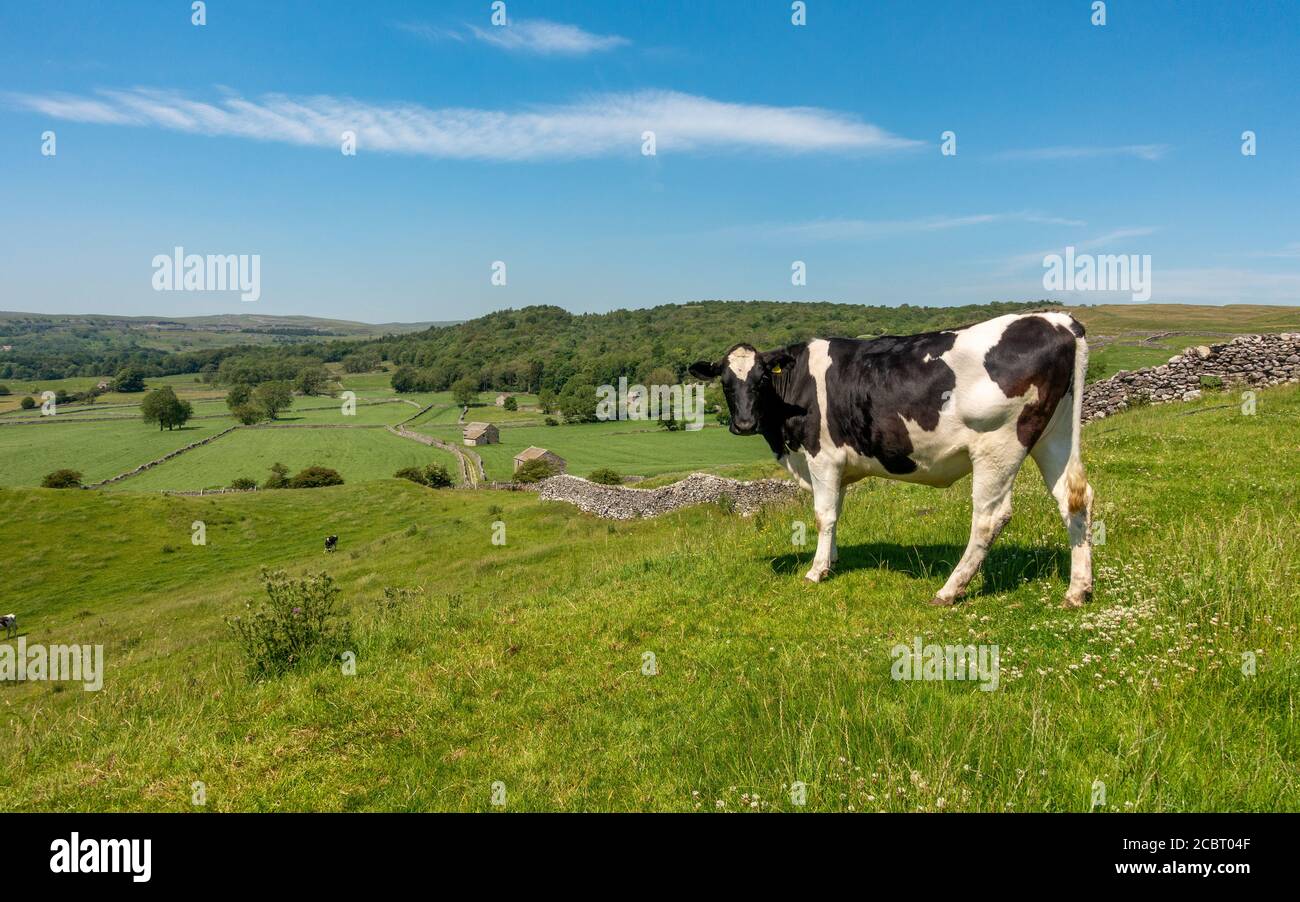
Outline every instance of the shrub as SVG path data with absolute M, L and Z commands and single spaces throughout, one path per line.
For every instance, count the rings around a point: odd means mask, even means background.
M 264 410 L 260 407 L 251 403 L 235 406 L 230 413 L 243 425 L 252 425 L 262 420 L 265 416 Z
M 407 479 L 422 485 L 424 484 L 424 474 L 422 469 L 418 467 L 406 467 L 400 469 L 393 474 L 395 478 Z
M 598 468 L 590 473 L 588 477 L 589 481 L 604 485 L 622 485 L 622 476 L 611 468 Z
M 248 477 L 239 477 L 232 481 L 229 488 L 237 490 L 250 490 L 258 488 L 258 484 L 255 479 Z
M 550 416 L 546 416 L 544 421 L 546 426 L 557 426 L 560 424 L 556 418 Z
M 550 462 L 544 459 L 540 458 L 526 461 L 514 473 L 513 481 L 522 484 L 529 484 L 541 481 L 556 475 L 555 469 Z
M 288 468 L 284 465 L 277 462 L 270 467 L 271 474 L 263 484 L 263 488 L 270 489 L 278 489 L 287 487 L 288 481 Z
M 503 408 L 508 411 L 517 411 L 518 407 L 518 403 L 515 397 L 513 395 L 505 398 L 503 404 Z
M 430 464 L 425 467 L 425 484 L 433 488 L 441 488 L 450 487 L 454 484 L 452 479 L 445 467 L 439 464 Z
M 25 410 L 32 410 L 36 405 L 35 400 L 30 396 L 25 396 L 20 403 L 21 408 Z
M 0 396 L 7 396 L 11 394 L 11 392 L 7 385 L 0 384 Z
M 327 572 L 292 580 L 284 571 L 270 571 L 262 569 L 261 577 L 267 597 L 258 604 L 256 599 L 248 600 L 244 614 L 225 621 L 244 652 L 249 678 L 256 679 L 277 675 L 308 660 L 321 660 L 339 654 L 350 640 L 351 627 L 347 620 L 339 620 L 338 601 L 339 590 Z
M 344 480 L 337 471 L 323 466 L 313 465 L 305 468 L 288 480 L 287 488 L 311 488 L 338 485 L 344 484 Z
M 58 469 L 46 475 L 41 482 L 42 487 L 58 489 L 65 488 L 82 488 L 82 474 L 78 471 L 67 469 Z
M 1209 391 L 1222 391 L 1225 387 L 1225 382 L 1220 376 L 1207 374 L 1204 374 L 1199 377 L 1199 383 L 1202 389 Z
M 417 467 L 408 467 L 400 469 L 393 475 L 397 478 L 403 478 L 433 488 L 451 487 L 454 483 L 446 468 L 441 465 L 431 463 L 423 468 Z

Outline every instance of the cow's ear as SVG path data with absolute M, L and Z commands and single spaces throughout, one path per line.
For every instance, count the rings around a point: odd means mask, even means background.
M 719 365 L 708 361 L 700 360 L 690 365 L 688 369 L 689 374 L 697 378 L 707 380 L 715 378 L 719 375 L 720 371 Z
M 769 372 L 776 374 L 781 374 L 786 368 L 794 365 L 796 359 L 785 349 L 772 350 L 761 355 L 762 362 Z

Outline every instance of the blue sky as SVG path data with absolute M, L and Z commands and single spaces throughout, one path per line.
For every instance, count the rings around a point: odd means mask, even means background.
M 461 319 L 508 307 L 550 302 L 576 312 L 715 298 L 938 305 L 1049 297 L 1077 303 L 1125 301 L 1127 294 L 1047 292 L 1042 257 L 1063 251 L 1151 255 L 1155 302 L 1300 303 L 1300 3 L 1111 0 L 1103 27 L 1091 24 L 1091 0 L 807 2 L 807 25 L 793 26 L 787 1 L 610 3 L 507 0 L 508 26 L 493 26 L 489 2 L 208 2 L 206 25 L 195 27 L 186 2 L 5 3 L 0 13 L 0 310 L 184 315 L 224 312 L 303 314 L 373 321 Z M 246 304 L 234 293 L 154 292 L 151 260 L 178 245 L 195 254 L 260 254 L 262 298 Z M 340 131 L 350 125 L 359 137 L 356 156 L 340 153 Z M 807 285 L 790 284 L 794 260 L 807 264 Z M 491 264 L 506 262 L 507 285 L 491 285 Z M 956 132 L 956 156 L 940 153 L 942 132 Z M 1257 155 L 1241 154 L 1244 130 L 1257 133 Z M 56 132 L 57 155 L 41 155 L 44 131 Z M 642 131 L 656 132 L 656 155 L 642 154 Z

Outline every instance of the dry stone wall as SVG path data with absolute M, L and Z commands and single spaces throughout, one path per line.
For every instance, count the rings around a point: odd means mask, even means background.
M 1247 387 L 1263 387 L 1300 381 L 1300 333 L 1239 336 L 1226 343 L 1185 349 L 1182 354 L 1172 357 L 1167 364 L 1148 369 L 1121 373 L 1088 385 L 1085 390 L 1083 415 L 1084 421 L 1103 418 L 1138 404 L 1192 400 L 1200 396 L 1203 390 L 1202 377 L 1215 377 L 1226 386 Z
M 748 516 L 764 504 L 788 500 L 798 494 L 798 486 L 793 482 L 771 479 L 744 482 L 702 473 L 694 473 L 677 482 L 656 489 L 635 489 L 597 484 L 575 476 L 561 475 L 549 478 L 537 484 L 539 498 L 567 502 L 588 513 L 608 519 L 624 520 L 658 516 L 685 506 L 714 502 L 728 497 L 737 513 Z
M 161 464 L 189 451 L 207 444 L 220 438 L 241 427 L 237 426 L 232 426 L 204 439 L 187 445 L 173 451 L 157 459 L 148 462 L 129 471 L 99 482 L 83 486 L 89 489 L 97 488 L 124 480 Z

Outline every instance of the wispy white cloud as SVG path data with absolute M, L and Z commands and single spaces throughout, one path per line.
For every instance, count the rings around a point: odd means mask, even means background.
M 393 27 L 427 41 L 434 42 L 444 40 L 454 40 L 460 42 L 465 42 L 465 34 L 455 29 L 435 26 L 426 23 L 416 22 L 393 22 Z
M 946 231 L 974 226 L 1017 222 L 1081 227 L 1087 224 L 1082 221 L 1044 215 L 1027 211 L 960 215 L 943 215 L 897 220 L 874 220 L 851 218 L 827 219 L 796 223 L 772 223 L 738 227 L 724 230 L 725 234 L 809 241 L 862 241 L 904 235 Z
M 64 120 L 161 128 L 189 133 L 338 148 L 344 130 L 355 132 L 359 150 L 415 154 L 442 158 L 510 161 L 577 158 L 640 153 L 643 131 L 654 131 L 658 153 L 700 150 L 755 150 L 790 153 L 811 152 L 869 153 L 904 150 L 923 146 L 923 142 L 900 137 L 850 115 L 814 107 L 784 107 L 728 102 L 666 90 L 594 95 L 568 104 L 532 107 L 513 111 L 427 107 L 409 103 L 377 104 L 336 96 L 289 97 L 272 93 L 251 101 L 231 92 L 215 101 L 196 100 L 173 91 L 138 88 L 130 90 L 101 90 L 90 96 L 62 94 L 8 94 L 10 104 Z
M 605 35 L 592 33 L 574 25 L 538 19 L 512 21 L 508 25 L 483 27 L 468 25 L 458 28 L 441 27 L 418 22 L 397 23 L 397 28 L 430 41 L 453 40 L 461 42 L 473 39 L 507 51 L 549 56 L 578 56 L 607 51 L 630 44 L 629 39 L 619 35 Z
M 611 50 L 631 43 L 627 38 L 616 35 L 599 35 L 588 32 L 576 26 L 542 20 L 524 20 L 505 26 L 494 26 L 487 28 L 469 26 L 472 33 L 480 40 L 505 50 L 533 53 L 544 55 L 580 55 Z
M 994 155 L 996 159 L 1007 160 L 1036 161 L 1082 159 L 1113 157 L 1131 157 L 1148 161 L 1160 160 L 1169 150 L 1171 146 L 1164 144 L 1135 144 L 1115 146 L 1061 146 L 1027 149 L 1007 150 Z
M 1127 239 L 1147 236 L 1157 231 L 1155 227 L 1123 227 L 1091 238 L 1070 243 L 1077 253 L 1107 247 Z M 1062 246 L 1014 256 L 1005 261 L 1006 269 L 1010 271 L 1020 270 L 1030 266 L 1042 268 L 1045 257 L 1055 254 L 1064 254 L 1066 246 Z

